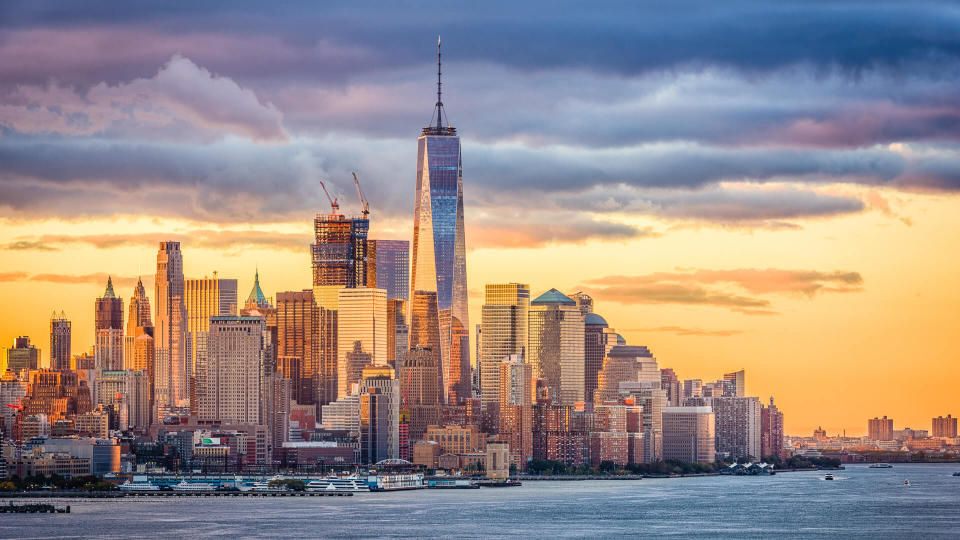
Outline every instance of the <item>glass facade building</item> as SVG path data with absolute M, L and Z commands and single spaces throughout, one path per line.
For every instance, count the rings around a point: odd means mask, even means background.
M 438 94 L 436 125 L 424 128 L 418 140 L 418 153 L 411 275 L 411 347 L 420 346 L 431 349 L 437 355 L 444 403 L 457 403 L 471 397 L 463 196 L 462 168 L 460 139 L 455 128 L 441 125 L 442 107 Z M 435 329 L 439 347 L 433 343 Z M 436 307 L 426 305 L 433 301 Z
M 154 373 L 154 390 L 155 404 L 160 418 L 171 409 L 189 406 L 187 330 L 187 321 L 184 297 L 183 261 L 179 242 L 167 241 L 160 243 L 157 258 L 157 268 L 155 282 L 156 311 Z
M 480 366 L 481 377 L 480 382 L 482 404 L 486 406 L 497 403 L 500 399 L 500 363 L 510 355 L 524 355 L 527 345 L 528 314 L 530 302 L 529 285 L 517 283 L 487 284 L 485 288 L 485 300 L 481 314 L 481 333 L 484 338 L 480 346 L 478 362 Z
M 534 368 L 534 376 L 544 380 L 555 403 L 570 405 L 584 401 L 584 317 L 575 301 L 564 295 L 555 289 L 551 289 L 531 302 L 528 318 L 529 322 L 527 360 Z
M 387 300 L 397 299 L 408 300 L 410 291 L 409 280 L 409 253 L 410 245 L 408 241 L 402 240 L 369 240 L 368 259 L 373 259 L 372 263 L 367 263 L 374 265 L 375 281 L 374 286 L 387 290 Z

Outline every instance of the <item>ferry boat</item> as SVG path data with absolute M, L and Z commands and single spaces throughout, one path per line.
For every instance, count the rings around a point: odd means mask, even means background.
M 238 486 L 239 491 L 253 491 L 257 492 L 270 491 L 283 491 L 287 488 L 283 486 L 271 486 L 270 482 L 277 480 L 282 480 L 285 478 L 280 475 L 276 475 L 271 478 L 255 482 L 251 484 Z
M 959 471 L 952 473 L 952 476 L 956 477 L 960 477 L 960 471 Z
M 404 490 L 425 489 L 423 473 L 380 473 L 369 475 L 367 481 L 370 491 L 389 491 Z
M 310 481 L 306 487 L 307 491 L 330 491 L 353 492 L 370 491 L 369 485 L 359 477 L 355 476 L 341 477 L 332 476 L 324 478 Z
M 192 483 L 184 480 L 172 487 L 173 491 L 192 492 L 197 492 L 214 491 L 216 488 L 212 484 L 200 482 Z
M 886 463 L 876 463 L 869 465 L 869 467 L 867 468 L 882 469 L 892 468 L 894 467 L 890 464 Z
M 158 491 L 160 490 L 159 486 L 155 485 L 148 481 L 146 477 L 135 477 L 132 480 L 128 480 L 118 485 L 118 488 L 123 491 Z

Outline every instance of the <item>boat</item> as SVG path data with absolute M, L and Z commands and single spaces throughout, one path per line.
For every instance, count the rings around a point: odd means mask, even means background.
M 959 471 L 952 473 L 952 476 L 956 477 L 960 477 L 960 471 Z
M 425 489 L 423 473 L 381 473 L 369 475 L 367 481 L 370 491 L 388 491 Z
M 242 484 L 238 486 L 239 491 L 246 492 L 260 492 L 285 491 L 287 487 L 280 485 L 275 485 L 271 486 L 271 482 L 284 479 L 284 477 L 280 475 L 276 475 L 268 479 L 265 479 L 248 484 Z
M 905 480 L 904 482 L 904 486 L 909 486 L 911 485 L 909 481 L 910 480 Z
M 306 486 L 306 491 L 345 492 L 352 492 L 371 491 L 368 483 L 356 476 L 347 476 L 343 477 L 331 476 L 324 478 L 310 481 Z
M 522 486 L 522 482 L 518 480 L 512 479 L 508 479 L 506 480 L 487 480 L 478 482 L 478 485 L 485 488 L 490 487 L 517 487 Z
M 128 480 L 118 485 L 118 488 L 123 491 L 159 491 L 160 487 L 151 483 L 144 477 L 135 477 L 132 480 Z
M 869 465 L 868 469 L 869 468 L 878 469 L 885 469 L 892 468 L 894 467 L 890 464 L 886 463 L 876 463 Z
M 444 477 L 446 478 L 436 478 L 427 480 L 427 487 L 431 489 L 479 489 L 481 486 L 475 481 L 469 478 Z
M 190 492 L 200 492 L 213 491 L 216 489 L 212 484 L 201 482 L 190 483 L 184 480 L 172 487 L 173 491 Z
M 834 480 L 834 476 L 832 474 L 828 473 L 824 476 L 824 480 Z

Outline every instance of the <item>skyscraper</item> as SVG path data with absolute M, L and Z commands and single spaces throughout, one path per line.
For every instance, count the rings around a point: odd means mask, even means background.
M 737 397 L 745 397 L 745 370 L 742 369 L 738 371 L 724 374 L 723 379 L 724 395 L 727 395 Z
M 735 458 L 751 457 L 755 459 L 761 458 L 761 407 L 758 397 L 713 397 L 705 398 L 707 403 L 714 411 L 716 420 L 716 451 L 718 455 Z
M 324 214 L 317 213 L 314 221 L 315 235 L 315 243 L 311 245 L 312 252 L 313 286 L 365 287 L 367 283 L 367 235 L 370 221 L 365 217 L 353 216 L 348 217 L 338 213 Z
M 112 280 L 109 275 L 104 295 L 95 301 L 95 364 L 98 369 L 111 370 L 122 370 L 124 353 L 123 328 L 123 306 L 122 299 L 116 296 L 112 284 Z
M 958 430 L 957 427 L 957 419 L 948 414 L 946 417 L 941 416 L 932 419 L 932 429 L 931 433 L 932 437 L 940 437 L 953 438 L 957 437 Z
M 564 295 L 555 289 L 551 289 L 530 302 L 527 360 L 534 368 L 534 376 L 544 380 L 554 401 L 566 405 L 584 401 L 584 318 L 575 301 Z
M 888 419 L 886 415 L 881 418 L 876 417 L 868 420 L 868 439 L 878 441 L 886 441 L 893 440 L 893 419 Z
M 375 263 L 376 287 L 387 290 L 387 300 L 399 299 L 408 300 L 410 291 L 409 280 L 409 253 L 410 245 L 408 240 L 369 240 L 367 245 L 373 247 L 369 250 L 375 254 Z
M 667 396 L 668 406 L 679 407 L 682 400 L 682 388 L 680 380 L 672 368 L 664 368 L 660 370 L 661 372 L 661 388 L 666 392 Z
M 687 406 L 683 407 L 669 406 L 663 410 L 663 459 L 691 462 L 712 463 L 715 458 L 715 415 L 710 407 L 703 407 Z
M 156 321 L 154 340 L 155 351 L 154 364 L 154 397 L 159 419 L 173 408 L 189 407 L 188 365 L 186 337 L 187 337 L 187 320 L 184 298 L 183 262 L 179 242 L 163 241 L 159 245 L 155 283 Z
M 278 331 L 277 350 L 277 357 L 294 357 L 299 359 L 298 368 L 300 380 L 292 383 L 299 387 L 294 391 L 300 404 L 316 404 L 318 392 L 324 389 L 321 385 L 331 384 L 321 372 L 319 363 L 320 341 L 319 333 L 320 315 L 311 290 L 304 291 L 277 292 L 277 327 Z M 336 383 L 334 369 L 332 384 Z M 292 365 L 288 359 L 285 365 Z
M 769 406 L 761 406 L 761 457 L 772 456 L 770 455 L 780 456 L 783 451 L 783 413 L 775 406 L 773 397 L 770 397 Z
M 212 316 L 209 321 L 209 330 L 200 332 L 196 371 L 197 412 L 201 421 L 229 421 L 254 424 L 260 424 L 262 364 L 265 327 L 261 317 Z
M 190 356 L 188 369 L 191 382 L 191 399 L 195 393 L 196 361 L 196 341 L 198 333 L 209 331 L 211 317 L 218 316 L 237 316 L 237 279 L 220 279 L 214 271 L 214 278 L 184 279 L 184 299 L 187 316 L 187 326 Z M 192 411 L 196 413 L 196 404 L 192 404 Z
M 506 284 L 487 284 L 485 288 L 485 301 L 481 313 L 481 333 L 484 338 L 480 346 L 480 351 L 477 361 L 480 366 L 481 376 L 480 384 L 482 404 L 487 407 L 500 402 L 500 372 L 499 363 L 511 355 L 525 356 L 527 346 L 528 314 L 530 307 L 530 298 L 529 285 L 516 283 Z
M 23 370 L 37 370 L 39 367 L 40 350 L 31 344 L 28 336 L 20 336 L 15 339 L 14 347 L 6 350 L 6 369 L 17 373 Z
M 597 375 L 602 368 L 606 352 L 610 349 L 608 343 L 611 333 L 607 331 L 609 327 L 605 319 L 597 314 L 589 312 L 584 315 L 584 391 L 585 401 L 594 402 L 594 393 L 598 384 Z
M 139 279 L 128 306 L 128 314 L 124 340 L 124 369 L 148 369 L 143 363 L 144 358 L 141 357 L 140 368 L 131 367 L 137 362 L 136 358 L 138 338 L 146 333 L 152 340 L 154 329 L 151 317 L 149 300 L 146 295 L 142 280 Z M 151 360 L 149 368 L 151 388 L 153 384 L 153 372 L 152 361 L 153 353 L 151 350 L 150 355 Z
M 499 390 L 498 417 L 498 440 L 509 443 L 510 462 L 522 470 L 533 456 L 532 411 L 534 396 L 533 367 L 524 361 L 520 355 L 512 355 L 497 364 Z
M 66 370 L 70 369 L 71 350 L 71 323 L 66 317 L 62 310 L 59 315 L 55 313 L 52 315 L 50 323 L 50 369 L 57 370 Z
M 444 126 L 445 112 L 441 97 L 440 44 L 438 39 L 438 65 L 437 98 L 431 125 L 424 127 L 418 140 L 418 152 L 411 276 L 411 323 L 410 346 L 429 348 L 439 357 L 444 402 L 455 403 L 471 397 L 469 354 L 469 335 L 463 201 L 463 184 L 460 139 L 455 128 L 448 124 Z
M 359 380 L 351 376 L 349 355 L 355 355 L 361 351 L 369 355 L 369 364 L 381 366 L 387 365 L 387 324 L 386 293 L 383 289 L 365 288 L 344 288 L 339 291 L 338 300 L 338 338 L 337 372 L 338 384 L 337 399 L 349 393 L 350 384 Z
M 360 429 L 361 459 L 368 463 L 374 463 L 384 459 L 397 458 L 399 454 L 399 431 L 400 385 L 394 374 L 394 370 L 388 366 L 369 366 L 362 371 L 362 379 L 360 383 Z
M 422 440 L 427 426 L 439 423 L 441 418 L 439 396 L 438 373 L 433 352 L 420 348 L 409 350 L 403 357 L 398 372 L 401 389 L 401 410 L 407 412 L 409 416 L 409 436 L 412 441 Z

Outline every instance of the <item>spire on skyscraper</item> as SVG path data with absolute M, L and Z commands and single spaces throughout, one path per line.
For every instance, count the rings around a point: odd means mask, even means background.
M 246 300 L 246 308 L 259 307 L 269 307 L 269 303 L 263 293 L 259 283 L 259 277 L 258 268 L 255 271 L 255 280 L 251 291 Z
M 108 276 L 108 280 L 103 298 L 108 298 L 117 298 L 116 297 L 112 283 L 112 280 L 110 276 Z
M 436 135 L 441 135 L 445 134 L 454 135 L 456 132 L 455 128 L 449 126 L 449 121 L 446 115 L 442 99 L 442 85 L 441 72 L 442 62 L 441 43 L 440 36 L 438 36 L 438 59 L 437 82 L 437 98 L 433 115 L 429 126 L 423 129 L 423 134 Z M 432 122 L 435 116 L 437 123 Z M 444 122 L 448 124 L 444 128 Z

